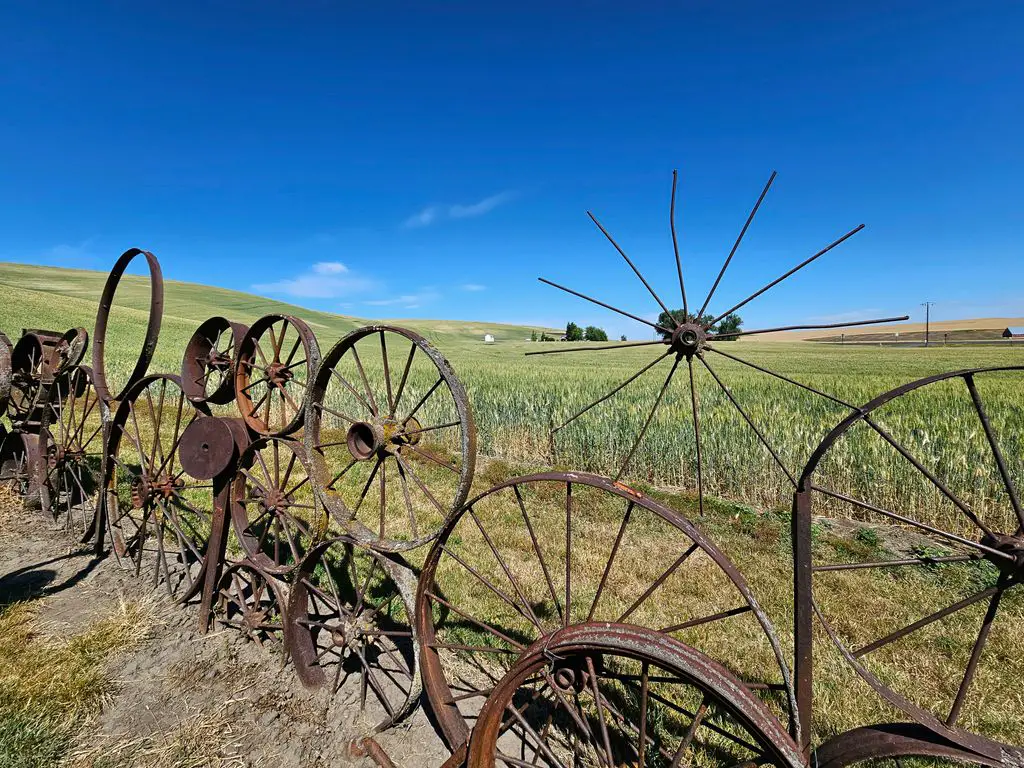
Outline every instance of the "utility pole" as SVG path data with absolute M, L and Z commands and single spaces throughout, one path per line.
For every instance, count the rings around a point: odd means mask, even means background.
M 929 346 L 930 317 L 930 307 L 936 302 L 927 301 L 920 304 L 926 308 L 926 321 L 925 344 L 926 347 Z

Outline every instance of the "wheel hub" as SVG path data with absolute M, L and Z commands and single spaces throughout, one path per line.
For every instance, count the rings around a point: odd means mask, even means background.
M 1011 535 L 996 533 L 990 536 L 986 534 L 981 537 L 981 544 L 1004 553 L 1014 559 L 1010 560 L 986 553 L 986 558 L 995 565 L 1004 576 L 1011 577 L 1024 578 L 1024 534 Z
M 294 378 L 294 374 L 285 364 L 278 362 L 273 362 L 265 368 L 265 372 L 269 381 L 273 385 L 284 385 Z
M 411 417 L 404 422 L 388 419 L 356 422 L 351 425 L 346 436 L 346 444 L 352 457 L 358 461 L 367 461 L 383 453 L 395 453 L 402 445 L 415 445 L 420 441 L 422 428 L 420 423 L 415 417 Z
M 272 513 L 284 510 L 289 506 L 289 501 L 283 490 L 278 488 L 272 488 L 262 494 L 262 502 L 265 508 Z
M 184 482 L 180 479 L 173 478 L 166 472 L 155 478 L 147 475 L 134 480 L 131 489 L 131 495 L 133 507 L 140 509 L 147 505 L 160 499 L 167 500 L 171 499 L 176 492 L 184 486 Z
M 227 371 L 231 365 L 231 358 L 219 351 L 214 349 L 209 352 L 206 359 L 206 364 L 208 368 L 221 372 Z
M 691 322 L 680 324 L 673 332 L 669 343 L 670 349 L 680 356 L 691 358 L 704 349 L 707 339 L 706 331 L 701 325 Z
M 343 648 L 346 655 L 351 652 L 358 651 L 375 642 L 375 635 L 373 631 L 377 628 L 371 612 L 365 612 L 357 615 L 348 616 L 341 623 L 330 629 L 332 643 L 337 647 Z

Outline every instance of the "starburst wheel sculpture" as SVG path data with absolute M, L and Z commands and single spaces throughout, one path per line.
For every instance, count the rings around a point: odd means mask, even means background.
M 675 377 L 680 374 L 687 378 L 696 452 L 696 474 L 699 510 L 703 513 L 705 469 L 701 431 L 700 393 L 695 368 L 703 367 L 732 407 L 750 428 L 795 488 L 795 473 L 788 468 L 777 451 L 728 387 L 711 359 L 719 356 L 781 380 L 833 402 L 837 398 L 719 348 L 716 341 L 781 331 L 841 328 L 907 320 L 907 316 L 824 324 L 798 324 L 748 330 L 715 331 L 720 322 L 858 233 L 865 225 L 859 225 L 726 310 L 711 314 L 708 309 L 757 212 L 776 177 L 773 172 L 745 221 L 709 292 L 697 310 L 688 300 L 675 225 L 675 208 L 678 173 L 673 171 L 669 218 L 682 313 L 671 311 L 632 260 L 594 214 L 588 211 L 588 216 L 636 275 L 661 311 L 658 323 L 544 278 L 538 278 L 542 282 L 652 328 L 662 338 L 656 340 L 581 347 L 562 345 L 558 348 L 526 353 L 530 356 L 579 352 L 612 352 L 626 348 L 649 347 L 658 349 L 658 355 L 607 393 L 574 414 L 553 429 L 553 435 L 665 362 L 670 361 L 669 369 L 642 424 L 626 452 L 616 462 L 615 481 L 626 474 Z

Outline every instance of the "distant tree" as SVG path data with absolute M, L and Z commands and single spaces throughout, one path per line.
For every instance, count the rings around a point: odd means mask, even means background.
M 567 342 L 583 341 L 583 330 L 575 323 L 570 321 L 567 325 L 565 334 Z
M 626 335 L 622 334 L 619 340 L 623 342 L 627 341 L 627 339 Z
M 686 312 L 682 309 L 674 309 L 671 313 L 661 312 L 658 317 L 657 324 L 668 329 L 674 329 L 677 323 L 681 324 L 689 322 L 696 322 L 705 327 L 714 319 L 714 315 L 708 314 L 698 316 Z M 663 337 L 667 338 L 670 334 L 663 331 L 658 331 Z
M 555 338 L 547 334 L 542 332 L 540 339 L 541 342 L 548 342 L 555 341 Z
M 536 330 L 532 330 L 531 332 L 531 336 L 530 340 L 535 343 L 538 339 L 538 338 Z
M 601 328 L 593 326 L 586 326 L 584 333 L 584 339 L 587 341 L 597 341 L 604 342 L 608 341 L 607 333 Z
M 743 321 L 739 315 L 735 313 L 731 313 L 722 319 L 716 326 L 716 334 L 721 335 L 739 332 Z M 726 336 L 721 340 L 726 341 L 735 341 L 740 337 L 734 336 Z

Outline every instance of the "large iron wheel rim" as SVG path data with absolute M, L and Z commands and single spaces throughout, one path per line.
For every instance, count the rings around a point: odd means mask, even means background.
M 50 388 L 47 404 L 43 410 L 40 433 L 46 437 L 45 450 L 40 452 L 40 492 L 43 511 L 63 520 L 66 529 L 79 540 L 84 540 L 94 528 L 102 479 L 102 465 L 104 454 L 104 430 L 102 418 L 102 405 L 95 387 L 91 368 L 79 365 L 58 376 Z
M 92 357 L 92 363 L 95 385 L 101 399 L 107 403 L 123 400 L 134 385 L 145 376 L 156 348 L 162 319 L 164 286 L 161 268 L 157 259 L 152 253 L 132 247 L 120 256 L 107 278 L 101 297 L 96 321 Z M 111 391 L 105 367 L 105 352 L 107 328 L 115 294 L 120 281 L 129 264 L 139 255 L 143 256 L 147 263 L 150 279 L 150 302 L 146 333 L 135 365 L 125 384 L 117 394 Z
M 325 356 L 312 390 L 306 428 L 306 443 L 319 475 L 318 490 L 331 513 L 346 525 L 348 533 L 363 544 L 380 551 L 403 552 L 428 543 L 438 535 L 445 519 L 463 504 L 472 484 L 476 458 L 476 430 L 467 394 L 447 359 L 418 333 L 397 326 L 375 325 L 357 329 L 344 337 Z M 406 396 L 411 374 L 432 382 L 422 397 Z M 421 408 L 435 409 L 439 424 L 434 424 Z M 444 440 L 444 457 L 439 455 L 431 440 Z M 395 359 L 387 347 L 390 338 L 392 352 L 398 344 L 404 354 Z M 340 370 L 349 365 L 356 367 L 345 376 Z M 362 507 L 368 493 L 374 499 Z M 344 397 L 344 406 L 334 403 Z
M 551 472 L 511 479 L 477 496 L 449 519 L 427 556 L 419 578 L 415 608 L 425 690 L 450 748 L 457 748 L 469 735 L 469 722 L 482 685 L 492 684 L 505 659 L 514 659 L 536 640 L 568 625 L 600 621 L 645 625 L 667 637 L 678 636 L 707 646 L 712 657 L 725 653 L 731 644 L 728 634 L 742 629 L 752 657 L 757 653 L 758 663 L 750 668 L 747 683 L 768 699 L 797 733 L 800 726 L 791 676 L 774 626 L 755 598 L 741 573 L 701 530 L 681 514 L 614 480 L 586 473 Z M 487 614 L 476 615 L 456 591 L 445 588 L 455 570 L 468 572 L 471 586 L 500 601 L 483 607 Z M 500 538 L 487 531 L 488 505 L 499 513 L 503 502 L 522 515 L 514 527 L 503 524 Z M 562 520 L 547 532 L 561 549 L 544 556 L 545 521 L 537 512 L 539 506 L 559 507 Z M 580 533 L 585 516 L 573 525 L 576 515 L 604 516 L 602 531 Z M 458 665 L 479 677 L 475 682 L 450 679 Z M 686 564 L 695 567 L 706 592 L 695 592 L 688 585 L 696 583 Z M 488 554 L 468 563 L 474 529 L 478 550 Z M 652 552 L 637 549 L 648 539 L 660 541 L 660 549 Z M 470 628 L 474 643 L 456 641 Z M 532 583 L 513 572 L 533 573 Z M 672 591 L 666 599 L 663 588 L 667 583 Z M 612 507 L 599 513 L 598 504 Z M 587 574 L 577 565 L 586 563 Z
M 408 564 L 364 547 L 345 535 L 320 543 L 302 563 L 291 585 L 288 608 L 291 656 L 300 679 L 308 687 L 330 686 L 332 696 L 355 674 L 359 683 L 359 707 L 365 712 L 369 695 L 375 699 L 377 712 L 363 725 L 368 732 L 380 732 L 403 720 L 418 704 L 422 690 L 418 650 L 412 621 L 416 580 Z
M 288 436 L 302 427 L 309 395 L 309 387 L 320 362 L 320 351 L 315 335 L 305 322 L 289 315 L 271 314 L 258 319 L 244 336 L 238 348 L 235 364 L 235 399 L 241 415 L 252 430 L 263 436 Z
M 278 577 L 286 577 L 293 573 L 327 533 L 329 519 L 318 500 L 313 487 L 311 466 L 302 444 L 293 439 L 284 437 L 265 437 L 252 442 L 240 456 L 232 483 L 230 508 L 232 528 L 247 558 L 265 573 Z
M 1013 475 L 1021 469 L 1008 463 L 1003 449 L 1012 435 L 997 430 L 982 394 L 994 378 L 1024 373 L 1024 366 L 1003 366 L 946 372 L 916 380 L 878 396 L 838 424 L 816 449 L 801 476 L 795 508 L 803 526 L 809 526 L 813 502 L 857 512 L 849 519 L 908 532 L 926 543 L 906 552 L 872 549 L 869 553 L 849 552 L 844 558 L 814 556 L 814 548 L 796 566 L 812 578 L 811 608 L 846 661 L 879 695 L 942 738 L 996 760 L 1001 749 L 1022 747 L 1003 745 L 964 722 L 992 684 L 984 689 L 985 669 L 1006 674 L 1006 649 L 998 653 L 1002 661 L 986 653 L 986 645 L 1003 630 L 999 620 L 1005 610 L 1014 615 L 1024 596 L 1024 511 Z M 890 433 L 877 411 L 931 384 L 949 388 L 950 395 L 963 399 L 974 433 L 962 437 L 986 455 L 990 475 L 1001 488 L 998 505 L 978 508 L 964 501 L 963 489 L 949 486 L 947 467 L 928 467 L 934 462 L 920 458 L 921 446 Z M 926 484 L 949 512 L 944 519 L 929 519 L 922 511 L 863 498 L 864 492 L 840 492 L 820 482 L 834 446 L 857 437 L 856 428 L 891 448 L 893 457 L 906 464 L 909 478 Z M 867 608 L 868 614 L 886 617 L 903 610 L 908 615 L 893 622 L 897 627 L 870 631 L 855 626 L 822 601 L 828 590 L 844 589 L 843 580 L 877 572 L 894 574 L 904 580 L 932 578 L 933 606 L 923 594 L 895 603 L 889 597 L 885 607 Z M 967 642 L 948 670 L 926 660 L 937 658 L 946 620 L 969 622 Z M 892 669 L 922 667 L 928 671 L 912 680 L 894 674 Z M 882 601 L 870 587 L 857 582 L 857 593 L 866 600 Z M 951 579 L 963 575 L 963 583 L 950 587 L 943 574 Z M 1022 658 L 1019 640 L 1009 659 Z M 909 641 L 927 643 L 921 649 L 903 644 Z M 977 623 L 968 614 L 972 612 L 982 613 Z M 900 490 L 912 487 L 904 476 Z M 931 691 L 925 701 L 918 689 Z M 976 476 L 983 463 L 974 464 Z M 928 632 L 940 633 L 929 641 Z
M 182 436 L 189 424 L 207 413 L 205 406 L 189 403 L 179 377 L 171 374 L 151 374 L 139 379 L 120 401 L 109 430 L 103 487 L 105 524 L 116 558 L 138 575 L 151 569 L 154 587 L 163 584 L 169 596 L 180 603 L 196 597 L 201 587 L 212 523 L 212 485 L 209 480 L 192 478 L 179 466 L 178 455 Z
M 210 403 L 222 406 L 231 402 L 235 395 L 234 386 L 237 352 L 249 327 L 218 316 L 204 321 L 193 334 L 186 347 L 182 363 L 182 383 L 190 400 L 197 403 Z
M 941 765 L 946 764 L 987 766 L 991 768 L 1000 768 L 1008 763 L 1004 760 L 991 758 L 963 748 L 939 736 L 919 723 L 886 723 L 857 728 L 837 735 L 815 749 L 813 768 L 846 768 L 854 766 L 879 766 L 889 760 L 898 768 L 901 758 L 923 758 L 929 760 L 929 765 Z M 1014 757 L 1009 756 L 1012 763 L 1019 764 L 1023 756 L 1019 753 Z
M 540 764 L 560 768 L 570 764 L 561 759 L 566 752 L 600 766 L 680 764 L 688 752 L 709 737 L 716 743 L 707 753 L 723 761 L 725 747 L 744 750 L 743 760 L 733 754 L 723 765 L 750 765 L 805 766 L 800 750 L 771 711 L 725 668 L 697 650 L 654 631 L 623 624 L 594 623 L 563 628 L 528 648 L 488 696 L 470 738 L 467 763 L 475 768 Z M 690 706 L 681 694 L 689 689 L 698 695 Z M 512 746 L 520 747 L 518 756 L 502 752 Z M 677 718 L 676 733 L 669 733 L 668 722 Z M 575 733 L 576 739 L 563 739 L 562 729 Z M 539 702 L 549 704 L 541 713 L 533 713 Z M 545 712 L 544 724 L 537 729 L 529 720 L 539 721 Z M 515 695 L 533 690 L 523 703 Z

